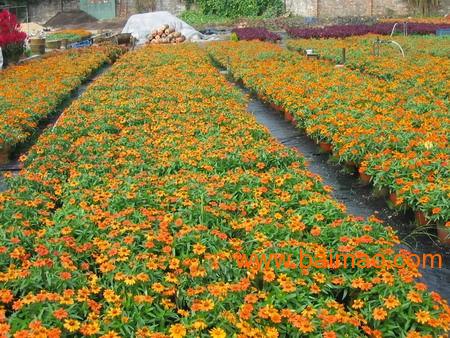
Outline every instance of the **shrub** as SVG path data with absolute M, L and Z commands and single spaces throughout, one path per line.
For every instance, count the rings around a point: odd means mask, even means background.
M 281 36 L 275 33 L 271 32 L 264 28 L 249 27 L 247 28 L 236 28 L 232 30 L 232 33 L 236 34 L 239 40 L 251 40 L 270 41 L 275 42 L 279 40 L 281 40 Z
M 13 61 L 17 61 L 20 56 L 23 52 L 24 48 L 24 42 L 26 38 L 26 33 L 20 31 L 19 24 L 15 16 L 7 10 L 0 11 L 0 46 L 2 49 L 3 56 L 6 61 L 10 60 Z
M 390 35 L 394 25 L 393 23 L 379 23 L 371 26 L 365 25 L 337 25 L 320 28 L 288 28 L 287 31 L 290 36 L 296 38 L 342 38 L 351 36 L 364 35 L 370 33 L 386 35 Z M 418 23 L 408 23 L 408 34 L 415 34 L 420 35 L 431 34 L 435 34 L 436 30 L 444 28 L 450 28 L 450 24 L 440 24 Z M 402 31 L 403 27 L 402 25 L 398 25 L 396 29 L 397 32 Z
M 266 15 L 275 16 L 281 13 L 283 9 L 283 0 L 209 0 L 196 0 L 195 2 L 198 4 L 203 14 L 212 14 L 227 17 L 252 16 L 257 16 Z
M 237 38 L 240 40 L 253 40 L 268 41 L 277 42 L 275 41 L 281 40 L 281 36 L 278 34 L 271 32 L 264 28 L 236 28 L 232 30 L 232 33 L 236 34 Z

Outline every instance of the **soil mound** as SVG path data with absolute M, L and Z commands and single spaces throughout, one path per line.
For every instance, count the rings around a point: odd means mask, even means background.
M 79 10 L 71 10 L 69 11 L 59 12 L 45 23 L 44 26 L 49 27 L 60 27 L 70 25 L 74 25 L 86 23 L 91 23 L 99 21 L 92 16 L 83 11 Z

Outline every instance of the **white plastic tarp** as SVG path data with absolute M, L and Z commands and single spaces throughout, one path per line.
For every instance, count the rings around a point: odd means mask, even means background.
M 146 42 L 149 34 L 155 30 L 166 24 L 173 28 L 178 32 L 182 33 L 186 38 L 187 41 L 199 41 L 205 39 L 211 39 L 211 37 L 207 37 L 202 34 L 186 23 L 177 17 L 166 11 L 155 12 L 132 15 L 128 20 L 121 33 L 131 33 L 133 37 L 137 39 L 137 44 L 142 44 Z
M 2 70 L 3 64 L 3 59 L 2 50 L 0 46 L 0 71 Z

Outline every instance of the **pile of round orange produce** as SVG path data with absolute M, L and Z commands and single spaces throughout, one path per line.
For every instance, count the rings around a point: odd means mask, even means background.
M 57 127 L 43 135 L 31 151 L 21 175 L 9 179 L 10 190 L 0 195 L 0 283 L 0 331 L 5 336 L 24 337 L 34 335 L 57 337 L 81 336 L 110 337 L 374 337 L 443 337 L 450 323 L 450 311 L 447 302 L 414 278 L 420 275 L 404 251 L 401 265 L 395 264 L 397 236 L 373 217 L 363 221 L 345 213 L 345 208 L 330 197 L 328 188 L 307 170 L 299 154 L 277 142 L 246 110 L 246 98 L 223 78 L 210 63 L 204 50 L 193 45 L 147 46 L 126 54 L 90 86 L 83 96 L 67 109 Z M 319 257 L 328 251 L 355 256 L 358 266 L 334 263 L 327 267 L 299 265 L 298 252 Z M 258 268 L 258 264 L 242 265 L 246 257 L 273 253 L 293 255 L 290 264 L 277 262 Z M 385 259 L 381 266 L 371 259 L 362 265 L 362 257 L 380 255 Z
M 106 46 L 92 47 L 51 54 L 41 59 L 17 66 L 11 67 L 0 73 L 0 153 L 4 148 L 9 148 L 20 142 L 25 141 L 36 129 L 40 120 L 52 114 L 61 102 L 70 96 L 71 92 L 80 86 L 82 82 L 103 65 L 113 60 L 123 51 L 117 47 L 105 45 Z
M 418 86 L 411 86 L 408 79 L 403 78 L 386 81 L 344 68 L 336 68 L 329 62 L 309 59 L 299 54 L 282 50 L 279 46 L 258 42 L 244 43 L 229 42 L 213 45 L 208 49 L 215 60 L 230 69 L 234 77 L 240 80 L 264 99 L 288 111 L 299 126 L 305 129 L 307 134 L 317 141 L 330 144 L 334 155 L 340 163 L 351 163 L 360 167 L 360 172 L 370 176 L 375 187 L 395 193 L 397 206 L 408 206 L 425 214 L 427 219 L 438 224 L 448 231 L 450 215 L 449 157 L 447 136 L 450 121 L 448 97 L 444 97 L 445 83 L 437 81 L 448 76 L 448 71 L 438 75 L 438 80 L 430 76 L 430 88 L 423 90 L 420 76 L 416 81 Z

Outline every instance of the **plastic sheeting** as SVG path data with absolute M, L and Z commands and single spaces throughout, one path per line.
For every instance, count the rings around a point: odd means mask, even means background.
M 0 71 L 2 70 L 3 66 L 3 59 L 2 50 L 0 46 Z
M 146 42 L 149 34 L 155 30 L 166 24 L 173 28 L 185 36 L 187 41 L 191 41 L 212 40 L 217 38 L 213 36 L 205 36 L 177 17 L 166 11 L 155 12 L 132 15 L 128 20 L 121 33 L 131 33 L 133 37 L 137 39 L 137 44 L 142 44 Z

